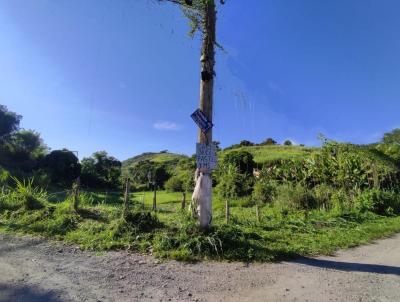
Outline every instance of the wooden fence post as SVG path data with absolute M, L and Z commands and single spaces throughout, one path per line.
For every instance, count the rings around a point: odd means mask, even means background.
M 78 212 L 79 204 L 79 194 L 80 182 L 80 178 L 78 177 L 73 185 L 73 210 L 76 212 Z
M 124 204 L 123 213 L 123 218 L 126 219 L 128 215 L 129 211 L 129 202 L 130 184 L 130 180 L 131 179 L 127 178 L 125 184 Z
M 156 194 L 157 196 L 156 192 L 157 188 L 155 182 L 153 185 L 154 192 L 153 195 L 153 205 L 152 209 L 153 211 L 157 211 Z
M 260 205 L 256 204 L 256 216 L 257 222 L 260 222 L 261 218 L 260 220 L 260 215 L 259 206 Z
M 224 221 L 228 224 L 230 220 L 230 206 L 229 201 L 227 198 L 225 201 L 225 220 L 227 221 Z
M 186 191 L 182 192 L 182 199 L 181 206 L 182 210 L 184 210 L 186 206 L 186 192 L 184 192 Z

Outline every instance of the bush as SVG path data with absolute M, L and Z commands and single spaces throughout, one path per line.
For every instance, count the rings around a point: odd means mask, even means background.
M 183 192 L 183 182 L 181 178 L 177 176 L 173 176 L 165 182 L 165 189 L 171 192 Z
M 274 203 L 283 208 L 286 208 L 300 210 L 305 210 L 314 209 L 318 207 L 317 203 L 312 193 L 306 188 L 299 184 L 295 185 L 290 183 L 286 183 L 277 187 L 276 197 L 274 199 Z
M 332 209 L 334 212 L 338 214 L 345 213 L 351 210 L 353 204 L 347 192 L 343 189 L 336 189 L 338 190 L 334 191 L 331 197 Z
M 111 230 L 114 237 L 117 238 L 127 235 L 133 235 L 137 234 L 141 232 L 150 232 L 157 228 L 162 227 L 163 225 L 156 216 L 149 212 L 142 211 L 136 210 L 137 211 L 128 212 L 125 218 L 121 218 L 116 220 L 111 226 Z
M 13 201 L 17 204 L 21 204 L 22 207 L 26 210 L 35 210 L 44 208 L 47 202 L 47 193 L 42 189 L 33 185 L 34 179 L 32 178 L 26 181 L 20 181 L 14 177 L 13 179 L 16 184 L 16 188 L 12 192 L 10 196 Z
M 374 189 L 370 189 L 372 190 L 367 190 L 363 192 L 357 197 L 356 201 L 356 205 L 359 210 L 363 212 L 367 211 L 371 211 L 380 215 L 400 214 L 400 196 L 393 191 L 389 191 Z
M 271 203 L 273 200 L 276 194 L 277 190 L 277 182 L 273 181 L 260 181 L 256 182 L 253 188 L 253 197 L 257 202 L 264 203 Z
M 331 200 L 334 193 L 335 189 L 325 184 L 321 184 L 316 186 L 315 186 L 312 191 L 316 202 L 318 206 L 318 208 L 326 210 L 331 210 L 333 206 L 332 207 L 332 202 Z
M 231 164 L 229 165 L 220 167 L 220 174 L 218 177 L 218 185 L 216 186 L 216 190 L 219 197 L 223 199 L 234 199 L 238 197 L 245 196 L 251 192 L 252 184 L 252 179 L 247 176 L 248 175 L 238 173 L 237 167 Z
M 222 159 L 222 166 L 234 165 L 238 170 L 238 173 L 252 175 L 255 164 L 252 154 L 246 151 L 232 151 L 230 152 L 225 154 L 223 158 Z

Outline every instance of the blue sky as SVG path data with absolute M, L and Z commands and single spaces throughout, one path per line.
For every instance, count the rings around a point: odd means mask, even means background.
M 196 128 L 189 116 L 197 108 L 199 96 L 199 38 L 191 39 L 187 36 L 188 26 L 179 9 L 172 4 L 159 4 L 154 0 L 56 0 L 1 0 L 0 8 L 0 103 L 23 115 L 22 127 L 38 130 L 48 146 L 54 149 L 66 147 L 78 151 L 81 158 L 99 150 L 105 150 L 122 160 L 142 152 L 165 150 L 189 154 L 195 152 Z M 400 9 L 400 2 L 396 0 L 341 0 L 331 1 L 309 0 L 229 0 L 218 12 L 218 40 L 227 51 L 217 53 L 214 123 L 214 138 L 226 146 L 246 139 L 257 142 L 271 136 L 280 142 L 289 139 L 309 145 L 318 145 L 317 134 L 322 133 L 335 140 L 367 143 L 379 140 L 384 132 L 400 126 L 400 18 L 396 15 Z

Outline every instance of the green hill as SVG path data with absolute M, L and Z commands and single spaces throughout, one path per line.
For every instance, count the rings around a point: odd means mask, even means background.
M 167 152 L 161 151 L 163 152 L 146 152 L 128 159 L 122 162 L 122 169 L 123 171 L 136 164 L 142 161 L 146 161 L 146 160 L 158 163 L 162 163 L 167 165 L 168 166 L 173 166 L 177 164 L 180 159 L 187 158 L 187 156 L 185 155 Z
M 271 161 L 282 159 L 291 159 L 302 158 L 306 157 L 312 153 L 317 151 L 320 149 L 314 147 L 292 146 L 270 145 L 261 145 L 256 146 L 244 146 L 236 148 L 230 149 L 225 150 L 221 152 L 222 155 L 229 152 L 234 151 L 246 151 L 252 154 L 256 163 L 261 164 Z

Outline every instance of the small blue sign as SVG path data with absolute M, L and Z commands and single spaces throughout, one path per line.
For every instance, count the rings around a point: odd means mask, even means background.
M 209 121 L 203 112 L 199 109 L 197 109 L 191 116 L 195 123 L 196 123 L 203 133 L 207 133 L 213 126 L 212 122 Z

